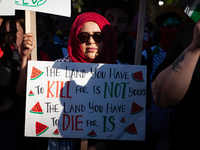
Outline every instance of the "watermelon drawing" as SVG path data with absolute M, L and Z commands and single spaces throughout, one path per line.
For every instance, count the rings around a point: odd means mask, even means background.
M 143 82 L 144 81 L 142 71 L 137 72 L 133 73 L 132 72 L 132 77 L 135 81 L 139 82 Z
M 124 131 L 127 133 L 132 134 L 138 134 L 137 130 L 134 123 L 133 123 L 127 127 Z
M 125 123 L 125 117 L 123 117 L 120 121 L 121 123 Z
M 57 135 L 59 135 L 59 132 L 57 128 L 52 134 Z
M 31 113 L 38 114 L 43 114 L 43 111 L 39 102 L 37 102 L 32 108 L 30 111 Z
M 31 79 L 29 80 L 34 80 L 40 77 L 43 73 L 43 72 L 38 69 L 34 67 L 32 68 Z
M 97 137 L 96 133 L 95 133 L 93 129 L 91 132 L 87 134 L 89 137 Z
M 136 114 L 142 111 L 143 110 L 145 109 L 143 108 L 134 102 L 133 101 L 131 111 L 131 115 Z
M 29 96 L 34 96 L 34 94 L 32 90 L 31 89 L 28 95 Z
M 36 121 L 36 136 L 38 136 L 42 134 L 48 130 L 49 128 L 49 127 L 41 123 Z

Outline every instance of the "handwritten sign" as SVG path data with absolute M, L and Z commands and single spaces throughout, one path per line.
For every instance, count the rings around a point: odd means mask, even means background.
M 146 97 L 146 66 L 135 65 L 119 65 L 76 63 L 57 62 L 33 61 L 28 61 L 27 87 L 25 133 L 25 136 L 38 137 L 71 138 L 103 139 L 122 140 L 145 140 L 145 119 Z
M 36 11 L 41 12 L 54 14 L 63 16 L 70 17 L 71 15 L 71 0 L 15 0 L 15 4 L 16 4 L 15 8 L 17 9 L 24 10 Z
M 15 14 L 15 0 L 0 0 L 0 16 L 16 15 Z

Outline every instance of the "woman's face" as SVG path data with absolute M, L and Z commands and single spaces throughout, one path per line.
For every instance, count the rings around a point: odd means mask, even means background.
M 103 45 L 103 41 L 99 42 L 95 42 L 95 39 L 94 41 L 93 36 L 89 36 L 89 39 L 85 42 L 79 42 L 81 43 L 81 47 L 85 57 L 89 59 L 94 59 L 99 55 L 102 50 Z M 80 30 L 79 34 L 84 32 L 85 33 L 87 34 L 88 32 L 89 35 L 98 34 L 102 31 L 101 30 L 98 25 L 94 22 L 93 22 L 89 21 L 91 22 L 86 22 L 82 27 Z
M 6 29 L 9 35 L 10 39 L 14 44 L 15 42 L 15 45 L 14 45 L 17 50 L 21 45 L 23 41 L 23 39 L 24 31 L 19 22 L 10 21 L 6 23 Z

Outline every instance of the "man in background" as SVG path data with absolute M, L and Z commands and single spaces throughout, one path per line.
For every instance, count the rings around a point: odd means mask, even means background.
M 118 61 L 123 64 L 128 64 L 132 65 L 134 64 L 135 52 L 135 48 L 136 42 L 134 38 L 130 36 L 128 36 L 128 33 L 131 26 L 131 23 L 134 17 L 134 11 L 132 7 L 130 9 L 131 4 L 128 3 L 128 2 L 120 0 L 117 0 L 114 2 L 110 0 L 106 2 L 105 2 L 104 6 L 103 6 L 101 14 L 108 20 L 113 27 L 118 37 Z

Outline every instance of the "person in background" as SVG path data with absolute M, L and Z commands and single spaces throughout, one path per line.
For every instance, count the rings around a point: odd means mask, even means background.
M 77 17 L 72 25 L 69 37 L 68 45 L 67 50 L 68 48 L 68 55 L 64 58 L 56 60 L 59 62 L 66 62 L 87 63 L 94 63 L 117 64 L 118 47 L 117 42 L 117 37 L 112 27 L 108 21 L 104 17 L 99 14 L 92 12 L 88 12 L 81 14 Z M 76 139 L 49 139 L 49 145 L 48 150 L 59 150 L 62 148 L 70 149 L 71 150 L 80 149 L 80 140 Z M 104 141 L 96 140 L 89 140 L 89 145 L 88 150 L 106 150 L 106 145 Z
M 131 5 L 127 2 L 122 0 L 117 0 L 114 2 L 110 0 L 106 1 L 104 6 L 103 6 L 101 14 L 108 20 L 114 29 L 117 35 L 118 39 L 118 61 L 123 64 L 127 64 L 134 65 L 135 51 L 136 42 L 134 38 L 130 36 L 128 36 L 128 33 L 130 29 L 132 20 L 133 20 L 134 16 L 134 12 L 133 8 L 130 8 Z
M 93 1 L 95 0 L 90 0 L 88 4 L 87 3 L 86 12 L 95 12 L 99 14 L 101 14 L 101 12 L 106 0 L 97 0 Z
M 17 111 L 20 119 L 21 118 L 20 113 L 18 108 L 25 106 L 26 77 L 27 73 L 27 65 L 30 54 L 34 48 L 36 44 L 32 33 L 28 33 L 24 34 L 21 30 L 19 23 L 10 24 L 4 16 L 1 26 L 0 31 L 1 31 L 0 36 L 1 55 L 0 56 L 0 91 L 1 95 L 0 106 L 0 128 L 1 132 L 0 149 L 12 150 L 19 149 L 19 144 L 17 131 L 16 124 L 15 115 Z
M 172 41 L 178 32 L 179 32 L 181 24 L 181 18 L 177 13 L 171 12 L 164 12 L 159 15 L 156 19 L 156 23 L 157 23 L 159 27 L 159 31 L 161 32 L 161 36 L 160 40 L 158 44 L 147 49 L 143 50 L 142 55 L 146 57 L 147 62 L 148 76 L 147 82 L 148 80 L 148 89 L 149 93 L 148 96 L 148 100 L 149 104 L 147 104 L 146 119 L 146 140 L 150 146 L 150 147 L 154 148 L 158 145 L 160 144 L 163 146 L 166 144 L 171 144 L 169 141 L 170 128 L 175 114 L 173 109 L 169 108 L 162 109 L 158 108 L 152 99 L 151 88 L 151 80 L 154 73 L 164 59 L 168 51 L 170 45 Z
M 66 46 L 64 42 L 64 35 L 63 31 L 59 30 L 60 18 L 60 16 L 51 14 L 48 14 L 48 18 L 50 22 L 50 24 L 54 24 L 52 25 L 53 27 L 52 32 L 50 32 L 50 33 L 47 37 L 43 37 L 47 40 L 55 44 L 59 44 L 57 45 L 61 46 L 63 54 L 63 56 L 66 56 L 68 54 Z
M 148 28 L 148 25 L 151 25 L 149 24 L 154 25 L 150 23 L 148 18 L 145 18 L 144 24 L 144 28 L 143 41 L 143 45 L 142 49 L 144 49 L 148 48 L 152 46 L 152 39 L 150 35 L 150 28 Z M 132 22 L 131 28 L 130 29 L 128 35 L 133 37 L 135 40 L 137 37 L 137 31 L 139 15 L 137 14 L 136 13 Z
M 41 13 L 37 12 L 36 16 L 36 20 L 37 36 L 37 47 L 38 51 L 40 51 L 44 53 L 48 54 L 48 57 L 49 55 L 51 61 L 55 61 L 57 59 L 64 57 L 63 54 L 62 47 L 58 44 L 54 44 L 54 41 L 53 36 L 55 33 L 56 29 L 54 23 L 53 25 L 53 21 L 48 14 Z
M 24 16 L 25 18 L 25 12 L 23 11 L 17 10 L 14 17 L 7 17 L 4 19 L 6 27 L 6 31 L 10 40 L 9 44 L 11 48 L 14 48 L 13 45 L 20 45 L 23 40 L 22 35 L 26 34 L 25 33 L 25 21 Z M 31 148 L 42 147 L 43 150 L 44 148 L 44 144 L 46 147 L 45 141 L 46 140 L 42 138 L 38 139 L 34 138 L 30 138 L 24 137 L 24 127 L 25 105 L 25 101 L 24 103 L 20 103 L 19 107 L 16 107 L 18 113 L 15 116 L 16 121 L 15 123 L 17 130 L 17 136 L 18 144 L 20 148 L 25 148 L 30 147 L 29 144 L 33 144 Z M 50 57 L 45 53 L 40 51 L 37 51 L 37 54 L 38 60 L 49 61 L 50 61 Z M 21 48 L 17 48 L 20 46 L 16 46 L 14 47 L 18 49 L 19 52 Z M 26 141 L 25 143 L 23 142 Z M 46 141 L 47 143 L 47 140 Z M 42 143 L 39 143 L 40 142 Z

